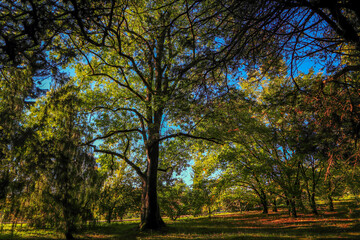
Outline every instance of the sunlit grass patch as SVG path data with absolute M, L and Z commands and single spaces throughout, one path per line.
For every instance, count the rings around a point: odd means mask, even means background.
M 0 239 L 61 239 L 62 235 L 62 234 L 52 229 L 42 229 L 30 227 L 25 224 L 17 224 L 13 228 L 12 224 L 3 224 L 2 227 L 2 231 L 0 231 Z

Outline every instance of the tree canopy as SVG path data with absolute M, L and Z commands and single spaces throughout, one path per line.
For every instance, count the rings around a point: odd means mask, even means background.
M 358 141 L 360 134 L 359 113 L 360 103 L 359 92 L 360 10 L 356 1 L 318 0 L 261 0 L 221 1 L 217 0 L 133 1 L 110 0 L 104 1 L 72 0 L 17 1 L 5 0 L 0 3 L 0 198 L 5 220 L 26 219 L 36 225 L 52 222 L 70 239 L 83 222 L 106 216 L 107 220 L 140 212 L 140 229 L 158 229 L 165 226 L 162 213 L 175 220 L 182 214 L 212 213 L 216 208 L 243 209 L 258 203 L 266 214 L 272 204 L 276 210 L 278 200 L 286 203 L 293 218 L 308 205 L 314 214 L 318 214 L 316 199 L 327 198 L 331 210 L 332 197 L 341 194 L 340 185 L 357 195 L 359 187 L 350 180 L 355 175 L 360 154 Z M 192 184 L 180 179 L 181 174 L 193 171 Z M 229 200 L 242 195 L 247 195 L 235 204 L 229 204 Z M 43 84 L 48 84 L 50 89 L 44 89 Z

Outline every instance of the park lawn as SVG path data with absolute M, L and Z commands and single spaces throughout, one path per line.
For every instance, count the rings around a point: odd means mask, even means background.
M 167 227 L 159 231 L 138 232 L 138 224 L 133 222 L 111 223 L 112 224 L 102 223 L 75 236 L 79 239 L 122 239 L 126 240 L 139 239 L 149 240 L 164 239 L 207 239 L 211 240 L 220 239 L 257 239 L 255 240 L 266 239 L 360 239 L 360 210 L 348 210 L 333 212 L 322 211 L 318 217 L 311 214 L 300 214 L 297 219 L 289 218 L 286 211 L 283 210 L 277 213 L 272 213 L 265 215 L 258 211 L 252 211 L 240 213 L 223 214 L 215 215 L 210 218 L 206 217 L 193 218 L 193 217 L 183 218 L 177 221 L 167 221 Z M 47 229 L 34 229 L 24 226 L 21 228 L 17 228 L 12 236 L 8 230 L 3 229 L 0 235 L 0 239 L 63 239 L 63 234 Z

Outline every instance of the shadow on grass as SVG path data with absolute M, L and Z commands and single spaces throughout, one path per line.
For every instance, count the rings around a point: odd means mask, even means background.
M 336 213 L 323 211 L 321 215 L 317 216 L 310 214 L 300 214 L 298 219 L 289 218 L 285 211 L 277 213 L 272 213 L 268 215 L 264 215 L 258 212 L 239 213 L 227 215 L 220 215 L 209 218 L 187 218 L 174 222 L 169 222 L 167 227 L 158 231 L 153 231 L 139 232 L 138 223 L 113 223 L 109 224 L 105 223 L 87 229 L 76 235 L 77 239 L 103 239 L 149 240 L 166 239 L 170 240 L 181 239 L 185 240 L 188 239 L 217 240 L 222 239 L 226 240 L 245 239 L 265 240 L 288 239 L 360 239 L 360 219 L 356 218 L 351 218 L 348 212 Z M 0 235 L 0 239 L 36 239 L 40 240 L 49 239 L 39 231 L 37 236 L 27 234 L 27 238 L 17 235 Z M 57 237 L 56 234 L 49 231 L 48 234 L 55 239 L 63 239 L 63 236 Z M 21 232 L 25 236 L 26 232 Z
M 5 240 L 14 239 L 19 239 L 19 235 L 18 237 L 15 233 L 14 235 L 10 234 L 4 234 L 0 233 L 0 238 L 1 240 L 5 239 L 3 240 L 7 239 Z
M 307 239 L 311 238 L 316 239 L 336 239 L 340 238 L 347 239 L 355 239 L 360 236 L 360 230 L 356 220 L 350 219 L 328 219 L 327 216 L 321 216 L 315 217 L 311 215 L 307 215 L 294 219 L 288 218 L 286 214 L 279 214 L 267 215 L 256 214 L 240 215 L 235 216 L 215 217 L 211 219 L 202 218 L 204 219 L 184 220 L 181 222 L 169 224 L 168 228 L 164 232 L 143 239 L 210 239 L 214 240 L 221 239 L 298 239 L 303 238 Z
M 138 225 L 140 224 L 134 223 L 113 223 L 109 224 L 103 224 L 93 227 L 90 228 L 82 233 L 79 239 L 121 239 L 136 240 L 137 235 L 139 234 L 139 230 Z

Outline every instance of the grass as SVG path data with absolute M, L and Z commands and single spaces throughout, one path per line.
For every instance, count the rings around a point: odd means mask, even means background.
M 183 218 L 175 222 L 167 221 L 167 227 L 158 231 L 139 232 L 137 228 L 138 224 L 133 222 L 114 223 L 108 224 L 103 222 L 76 235 L 77 239 L 107 239 L 146 240 L 167 239 L 171 240 L 180 239 L 204 239 L 214 240 L 223 239 L 227 240 L 244 239 L 264 240 L 279 239 L 360 239 L 360 213 L 359 209 L 349 209 L 345 202 L 343 205 L 339 204 L 336 212 L 328 212 L 323 210 L 319 216 L 315 216 L 311 214 L 300 214 L 297 219 L 289 218 L 285 210 L 265 215 L 258 211 L 250 211 L 250 212 L 215 215 L 210 219 L 206 217 L 194 218 Z M 0 239 L 63 239 L 63 235 L 50 229 L 36 229 L 30 228 L 25 225 L 21 228 L 17 227 L 15 232 L 11 235 L 9 227 L 0 232 Z

